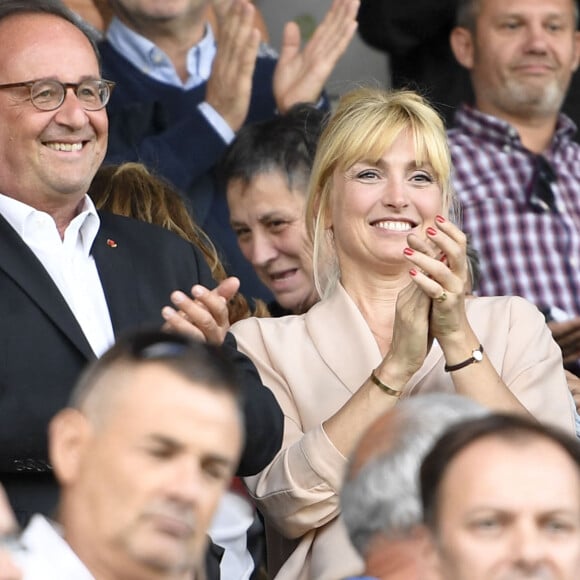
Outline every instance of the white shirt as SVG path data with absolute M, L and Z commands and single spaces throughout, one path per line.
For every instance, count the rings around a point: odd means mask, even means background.
M 35 514 L 21 536 L 22 550 L 13 555 L 16 565 L 23 571 L 23 580 L 96 580 L 61 535 L 56 525 L 50 522 L 41 515 Z
M 71 222 L 65 230 L 64 240 L 61 238 L 54 220 L 50 215 L 0 193 L 0 213 L 14 229 L 39 260 L 58 288 L 73 313 L 95 354 L 100 357 L 114 342 L 114 334 L 107 303 L 94 259 L 90 252 L 91 248 L 100 226 L 100 220 L 92 200 L 86 195 L 82 210 Z

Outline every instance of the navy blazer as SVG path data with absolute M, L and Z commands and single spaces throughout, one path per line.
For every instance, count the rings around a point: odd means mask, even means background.
M 48 513 L 55 501 L 56 491 L 47 456 L 47 426 L 52 416 L 67 403 L 70 392 L 80 372 L 95 355 L 69 307 L 43 266 L 13 228 L 0 215 L 0 394 L 0 478 L 21 521 L 33 512 Z M 100 213 L 101 225 L 92 249 L 108 306 L 115 335 L 140 327 L 160 326 L 163 322 L 160 311 L 169 301 L 169 294 L 177 288 L 187 293 L 196 282 L 213 288 L 215 283 L 203 258 L 194 246 L 163 228 L 107 213 Z M 234 337 L 229 336 L 225 346 L 240 370 L 246 405 L 246 446 L 239 469 L 239 475 L 259 472 L 272 458 L 281 445 L 283 419 L 280 409 L 269 389 L 264 388 L 251 362 L 236 350 Z

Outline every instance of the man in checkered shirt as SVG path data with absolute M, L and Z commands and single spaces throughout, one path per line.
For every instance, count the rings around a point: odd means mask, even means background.
M 454 182 L 462 207 L 463 228 L 481 255 L 481 276 L 479 295 L 520 295 L 535 303 L 545 314 L 555 338 L 562 348 L 565 363 L 577 372 L 580 355 L 580 146 L 572 140 L 577 126 L 559 111 L 572 76 L 578 65 L 580 40 L 576 27 L 578 15 L 576 0 L 459 0 L 457 25 L 451 33 L 451 45 L 458 62 L 470 71 L 476 102 L 459 110 L 449 137 L 455 172 Z

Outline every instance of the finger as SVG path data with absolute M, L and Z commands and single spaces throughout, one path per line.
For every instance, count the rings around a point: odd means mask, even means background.
M 464 232 L 451 222 L 442 216 L 436 216 L 434 227 L 427 229 L 428 238 L 439 247 L 442 252 L 446 255 L 449 265 L 452 270 L 462 272 L 466 270 L 467 266 L 467 259 L 466 255 L 467 247 L 467 237 Z
M 162 326 L 162 330 L 166 332 L 173 332 L 187 336 L 201 341 L 206 342 L 204 334 L 187 319 L 180 315 L 180 312 L 168 306 L 167 306 L 162 309 L 162 316 L 166 322 Z
M 282 44 L 277 66 L 285 66 L 287 63 L 292 61 L 298 54 L 300 50 L 301 40 L 300 30 L 296 22 L 289 22 L 284 26 Z
M 425 278 L 430 279 L 433 283 L 426 286 L 421 284 L 425 291 L 433 298 L 440 296 L 443 289 L 449 292 L 462 295 L 465 291 L 465 281 L 463 277 L 452 272 L 442 257 L 436 258 L 409 247 L 403 250 L 404 257 L 415 267 L 411 269 L 421 276 L 411 275 L 417 280 L 421 281 Z M 434 294 L 429 291 L 434 289 L 438 291 Z
M 199 307 L 208 312 L 219 326 L 229 328 L 229 315 L 227 306 L 228 300 L 235 294 L 235 290 L 232 294 L 230 286 L 237 286 L 229 282 L 224 284 L 225 280 L 221 285 L 211 291 L 200 285 L 196 285 L 192 287 L 192 295 L 195 299 L 193 305 L 189 304 L 190 307 L 194 308 L 192 316 L 196 316 Z M 189 311 L 182 307 L 185 312 L 190 315 Z M 225 296 L 220 294 L 221 291 L 225 292 Z
M 233 3 L 233 0 L 211 0 L 211 4 L 215 14 L 218 22 L 218 26 L 221 28 L 223 24 L 226 21 L 228 13 L 232 7 Z
M 235 295 L 238 291 L 240 286 L 240 280 L 236 277 L 231 276 L 227 278 L 221 282 L 215 290 L 215 291 L 227 301 L 230 301 Z
M 447 301 L 454 293 L 450 291 L 446 290 L 444 286 L 430 276 L 416 269 L 412 268 L 409 273 L 416 285 L 432 300 L 439 304 Z
M 184 332 L 191 335 L 196 333 L 191 327 L 196 328 L 203 336 L 206 341 L 214 343 L 220 342 L 221 331 L 220 326 L 212 313 L 208 311 L 207 307 L 199 301 L 190 298 L 182 292 L 176 291 L 171 294 L 171 299 L 176 308 L 165 307 L 162 311 L 162 315 L 167 322 L 171 322 L 174 329 L 179 332 Z M 224 324 L 227 327 L 229 323 Z

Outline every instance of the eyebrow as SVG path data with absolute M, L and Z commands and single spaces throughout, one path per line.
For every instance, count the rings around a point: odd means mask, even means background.
M 258 221 L 262 222 L 270 220 L 276 218 L 290 219 L 290 216 L 280 210 L 273 210 L 273 211 L 262 214 L 258 217 Z M 242 222 L 235 220 L 230 220 L 230 224 L 233 226 L 244 226 L 248 225 L 244 222 Z
M 185 445 L 179 442 L 174 439 L 164 435 L 155 433 L 147 436 L 147 442 L 152 443 L 159 444 L 172 450 L 177 450 L 182 451 L 185 447 Z M 235 466 L 235 460 L 216 453 L 203 455 L 202 459 L 202 463 L 211 462 L 221 464 L 229 468 L 230 467 Z

